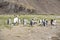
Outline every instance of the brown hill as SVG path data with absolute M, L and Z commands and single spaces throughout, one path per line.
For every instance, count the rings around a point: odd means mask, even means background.
M 5 1 L 0 1 L 0 8 L 1 10 L 0 11 L 9 12 L 7 13 L 11 12 L 9 13 L 13 12 L 17 12 L 15 13 L 20 12 L 31 13 L 42 14 L 57 14 L 55 13 L 60 14 L 60 7 L 59 3 L 60 5 L 60 0 L 3 0 Z M 36 12 L 37 12 L 38 13 L 36 13 Z

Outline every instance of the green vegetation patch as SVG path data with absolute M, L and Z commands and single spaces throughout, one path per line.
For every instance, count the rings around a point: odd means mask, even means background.
M 49 21 L 51 20 L 49 19 L 54 19 L 58 20 L 56 21 L 60 23 L 60 18 L 58 18 L 56 17 L 60 15 L 19 15 L 21 16 L 17 15 L 21 20 L 22 22 L 23 18 L 25 18 L 29 20 L 29 21 L 33 18 L 37 19 L 35 20 L 37 21 L 41 19 L 45 19 Z M 2 25 L 3 25 L 8 28 L 11 26 L 7 25 L 7 23 L 6 22 L 9 17 L 11 17 L 12 21 L 13 24 L 14 15 L 0 15 L 0 27 L 2 27 Z

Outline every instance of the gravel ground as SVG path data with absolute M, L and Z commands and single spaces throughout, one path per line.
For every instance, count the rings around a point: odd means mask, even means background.
M 13 28 L 10 29 L 7 29 L 8 28 L 0 29 L 0 40 L 60 40 L 58 35 L 60 35 L 60 34 L 58 34 L 60 30 L 60 27 L 59 26 L 48 26 L 48 27 L 44 27 L 42 26 L 42 27 L 37 27 L 36 25 L 35 27 L 22 27 L 22 26 L 15 26 Z M 58 34 L 58 35 L 57 35 Z

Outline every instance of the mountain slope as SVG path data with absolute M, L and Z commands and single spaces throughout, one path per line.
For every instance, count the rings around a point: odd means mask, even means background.
M 17 4 L 19 7 L 19 5 L 23 5 L 26 9 L 33 9 L 37 11 L 37 12 L 41 14 L 41 13 L 44 14 L 57 14 L 55 13 L 60 14 L 60 0 L 5 0 L 3 1 L 7 1 L 11 3 Z

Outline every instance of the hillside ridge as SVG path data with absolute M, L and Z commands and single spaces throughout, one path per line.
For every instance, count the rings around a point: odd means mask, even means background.
M 5 11 L 6 12 L 7 11 L 7 12 L 21 12 L 22 11 L 26 13 L 36 13 L 36 14 L 56 14 L 57 13 L 57 14 L 60 14 L 60 0 L 3 0 L 9 3 L 9 4 L 6 3 L 6 5 L 2 5 L 6 7 L 7 6 L 8 7 L 3 9 L 3 11 Z M 1 3 L 0 3 L 0 6 L 1 6 L 1 4 L 3 4 L 2 1 L 0 1 Z M 1 7 L 0 7 L 0 9 L 2 9 Z M 4 10 L 4 9 L 7 9 L 7 10 Z M 8 9 L 9 11 L 7 11 Z M 21 8 L 19 9 L 19 8 Z M 5 3 L 4 4 L 5 4 Z M 8 6 L 7 6 L 8 5 Z M 1 10 L 2 11 L 2 10 Z M 36 13 L 37 12 L 37 13 Z

